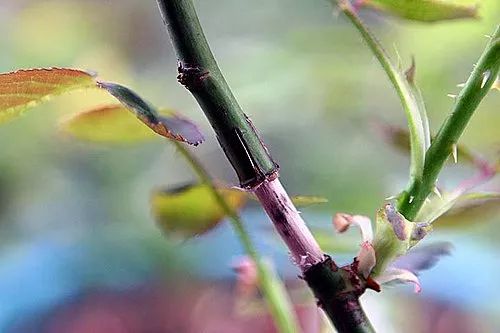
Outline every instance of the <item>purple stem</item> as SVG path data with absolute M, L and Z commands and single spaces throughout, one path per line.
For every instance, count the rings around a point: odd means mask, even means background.
M 325 257 L 319 246 L 286 192 L 278 177 L 276 179 L 264 182 L 255 189 L 254 192 L 266 212 L 272 221 L 280 235 L 287 245 L 295 262 L 303 272 L 312 266 L 325 260 Z

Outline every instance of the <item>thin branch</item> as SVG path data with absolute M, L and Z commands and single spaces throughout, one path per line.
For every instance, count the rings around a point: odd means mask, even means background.
M 356 11 L 348 0 L 330 0 L 335 5 L 337 3 L 340 9 L 358 31 L 377 59 L 388 77 L 399 97 L 408 121 L 410 134 L 411 158 L 410 177 L 412 181 L 421 179 L 424 162 L 425 150 L 424 152 L 426 134 L 425 129 L 426 122 L 422 120 L 417 102 L 405 78 L 392 64 L 389 57 L 380 43 L 358 16 Z
M 398 205 L 398 210 L 409 220 L 413 220 L 417 215 L 423 205 L 425 200 L 434 188 L 439 174 L 445 162 L 453 152 L 453 150 L 475 111 L 482 100 L 490 90 L 497 78 L 500 70 L 500 26 L 497 26 L 495 31 L 481 56 L 456 100 L 452 113 L 445 121 L 426 153 L 422 180 L 411 183 L 408 189 L 399 200 Z
M 280 282 L 278 285 L 272 275 L 273 274 L 258 253 L 251 240 L 247 231 L 244 226 L 243 222 L 237 212 L 230 207 L 224 198 L 216 188 L 209 174 L 198 159 L 183 144 L 176 141 L 172 141 L 179 152 L 185 159 L 198 177 L 200 181 L 209 187 L 213 196 L 229 218 L 230 222 L 238 237 L 245 251 L 255 264 L 258 272 L 259 284 L 272 316 L 280 332 L 285 333 L 294 333 L 299 332 L 299 326 L 289 298 L 284 287 Z

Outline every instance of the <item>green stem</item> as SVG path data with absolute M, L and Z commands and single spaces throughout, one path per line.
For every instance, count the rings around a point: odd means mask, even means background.
M 258 136 L 255 129 L 238 104 L 217 65 L 203 32 L 193 4 L 191 0 L 157 0 L 162 17 L 168 30 L 180 63 L 178 80 L 193 94 L 210 122 L 225 153 L 239 177 L 241 186 L 254 191 L 261 204 L 265 209 L 304 274 L 306 280 L 328 315 L 340 333 L 355 332 L 373 332 L 363 311 L 358 311 L 360 307 L 351 307 L 355 303 L 359 304 L 359 297 L 365 289 L 364 284 L 360 282 L 356 292 L 338 289 L 346 284 L 336 285 L 339 274 L 326 258 L 284 189 L 279 181 L 277 164 L 273 161 L 264 145 Z M 316 267 L 330 270 L 332 274 L 320 274 L 330 288 L 322 288 L 320 281 L 315 280 L 315 274 L 310 275 L 307 271 L 316 271 Z M 329 303 L 336 304 L 336 308 L 344 311 L 328 311 Z M 350 292 L 354 297 L 345 298 L 343 291 Z M 244 245 L 247 237 L 245 233 L 238 232 L 243 236 Z M 342 279 L 348 279 L 352 276 L 343 276 Z M 316 283 L 309 283 L 311 278 Z
M 464 87 L 458 96 L 451 115 L 445 121 L 426 153 L 425 162 L 422 179 L 412 182 L 407 191 L 404 192 L 398 203 L 398 210 L 409 220 L 414 220 L 426 199 L 435 186 L 438 176 L 445 162 L 449 157 L 463 132 L 481 101 L 489 91 L 496 80 L 498 76 L 500 68 L 500 26 L 497 27 L 486 48 L 475 66 Z
M 260 257 L 249 236 L 239 215 L 229 206 L 224 198 L 216 188 L 210 176 L 206 170 L 194 155 L 182 144 L 176 141 L 172 141 L 179 152 L 185 159 L 198 177 L 201 182 L 209 186 L 213 196 L 229 218 L 230 221 L 247 255 L 255 262 L 258 274 L 260 288 L 267 303 L 271 314 L 280 332 L 285 333 L 295 333 L 300 332 L 299 328 L 291 303 L 284 286 Z
M 215 131 L 220 144 L 238 176 L 242 187 L 247 188 L 252 188 L 257 186 L 267 179 L 275 177 L 278 167 L 261 141 L 249 119 L 243 112 L 231 91 L 218 66 L 209 46 L 202 29 L 193 4 L 191 0 L 157 0 L 162 17 L 170 35 L 179 60 L 179 72 L 178 79 L 194 96 L 203 110 Z
M 341 10 L 359 32 L 366 43 L 379 62 L 388 77 L 399 97 L 404 110 L 407 116 L 410 134 L 411 155 L 410 180 L 421 179 L 424 162 L 425 132 L 424 125 L 419 112 L 419 108 L 408 84 L 406 80 L 396 68 L 392 64 L 387 54 L 380 43 L 377 39 L 359 17 L 349 1 L 345 0 L 331 0 L 333 3 L 337 3 Z

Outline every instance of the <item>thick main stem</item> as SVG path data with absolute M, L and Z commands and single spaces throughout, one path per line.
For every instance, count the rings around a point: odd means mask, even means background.
M 251 188 L 259 184 L 264 180 L 277 174 L 278 166 L 272 159 L 256 132 L 252 124 L 243 112 L 222 74 L 211 51 L 202 29 L 193 4 L 191 0 L 157 0 L 162 17 L 168 30 L 179 60 L 178 74 L 178 81 L 188 89 L 196 99 L 216 132 L 217 138 L 227 157 L 238 175 L 242 187 Z
M 278 178 L 273 180 L 264 182 L 256 188 L 254 192 L 266 212 L 273 222 L 277 230 L 287 245 L 291 253 L 296 264 L 304 271 L 310 267 L 324 260 L 324 255 L 319 246 L 286 192 Z
M 323 308 L 340 333 L 357 332 L 374 332 L 363 311 L 357 311 L 358 307 L 350 307 L 355 303 L 359 305 L 359 296 L 364 290 L 362 286 L 359 293 L 346 292 L 352 296 L 345 299 L 344 284 L 337 283 L 346 279 L 335 265 L 330 265 L 331 259 L 325 257 L 285 191 L 278 180 L 278 168 L 249 120 L 242 111 L 218 67 L 203 32 L 193 4 L 191 0 L 157 0 L 161 14 L 168 30 L 179 59 L 179 74 L 178 79 L 195 97 L 210 122 L 227 157 L 238 175 L 242 187 L 254 191 L 302 270 L 305 278 Z M 342 308 L 346 311 L 329 311 L 332 304 L 336 304 L 335 308 Z M 327 270 L 332 274 L 314 274 Z M 324 284 L 330 288 L 323 288 Z

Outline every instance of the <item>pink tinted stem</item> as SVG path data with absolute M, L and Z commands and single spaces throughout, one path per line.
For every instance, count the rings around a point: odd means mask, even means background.
M 280 235 L 287 245 L 295 262 L 300 268 L 303 271 L 315 264 L 322 262 L 325 258 L 319 246 L 286 192 L 278 178 L 264 182 L 255 189 L 254 192 L 261 204 L 273 223 Z

